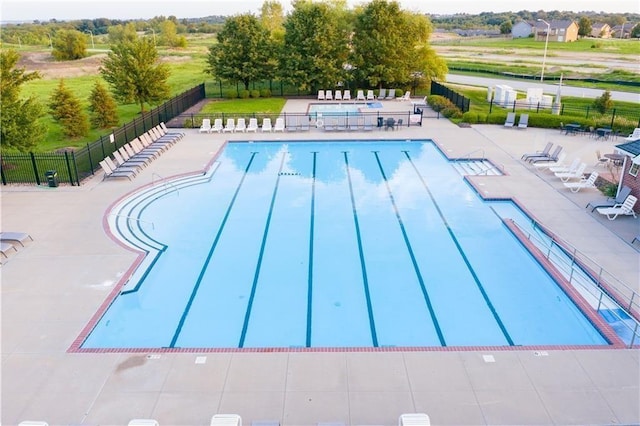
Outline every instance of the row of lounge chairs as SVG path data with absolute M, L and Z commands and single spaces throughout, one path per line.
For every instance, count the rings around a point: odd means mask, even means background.
M 401 414 L 398 419 L 398 426 L 430 426 L 430 419 L 428 415 L 424 413 L 407 413 L 405 414 Z M 240 415 L 236 414 L 216 414 L 211 418 L 210 426 L 242 426 L 242 419 Z M 156 420 L 150 419 L 134 419 L 129 422 L 127 426 L 159 426 L 159 424 Z M 258 424 L 261 426 L 280 426 L 280 421 L 261 421 L 252 424 Z M 344 426 L 344 423 L 330 422 L 332 423 L 318 423 L 317 426 Z
M 107 156 L 99 163 L 104 173 L 104 178 L 126 178 L 130 180 L 135 176 L 152 161 L 174 144 L 181 139 L 185 135 L 182 133 L 170 133 L 164 123 L 160 124 L 122 146 L 117 150 L 113 152 L 113 158 Z
M 9 256 L 16 253 L 28 243 L 34 240 L 29 234 L 20 232 L 0 232 L 0 254 L 2 260 L 10 258 Z
M 512 128 L 516 127 L 520 129 L 527 129 L 528 125 L 529 114 L 524 113 L 520 115 L 520 118 L 517 124 L 515 123 L 516 119 L 516 112 L 509 112 L 505 121 L 504 126 Z
M 410 101 L 410 91 L 406 91 L 404 95 L 396 98 L 396 89 L 389 89 L 387 94 L 387 89 L 383 88 L 379 90 L 378 95 L 375 95 L 374 90 L 367 90 L 366 97 L 364 91 L 365 90 L 358 90 L 356 96 L 356 101 L 392 100 L 406 101 Z M 323 101 L 330 101 L 334 100 L 341 101 L 347 101 L 351 100 L 351 95 L 350 90 L 346 89 L 343 93 L 340 89 L 333 92 L 330 90 L 319 90 L 318 93 L 317 99 Z
M 272 125 L 271 119 L 267 117 L 262 120 L 262 125 L 259 127 L 257 118 L 250 118 L 247 126 L 245 118 L 238 118 L 237 121 L 233 118 L 228 118 L 224 127 L 222 118 L 215 119 L 213 125 L 211 125 L 210 119 L 204 119 L 199 131 L 209 133 L 215 132 L 219 133 L 252 132 L 256 132 L 260 130 L 263 132 L 272 132 L 297 131 L 295 130 L 305 131 L 310 129 L 309 116 L 287 116 L 287 121 L 285 125 L 285 119 L 281 117 L 276 119 L 275 124 Z

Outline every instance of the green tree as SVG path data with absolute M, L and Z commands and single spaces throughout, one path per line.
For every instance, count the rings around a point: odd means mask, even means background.
M 186 47 L 187 43 L 185 36 L 178 36 L 177 31 L 177 27 L 174 21 L 170 20 L 165 20 L 159 23 L 160 31 L 160 44 L 165 45 L 171 47 Z
M 64 136 L 71 138 L 81 137 L 87 135 L 89 130 L 89 123 L 87 115 L 83 110 L 79 100 L 75 96 L 65 85 L 61 78 L 58 88 L 53 91 L 49 101 L 49 109 L 53 119 L 61 124 L 63 128 Z
M 260 20 L 262 25 L 271 35 L 271 37 L 277 40 L 282 40 L 284 37 L 284 13 L 282 4 L 276 0 L 265 0 L 261 7 Z
M 33 97 L 25 99 L 20 99 L 21 86 L 27 82 L 40 78 L 40 74 L 36 72 L 26 73 L 24 68 L 16 68 L 20 55 L 12 49 L 0 51 L 0 105 L 2 113 L 0 115 L 0 146 L 1 150 L 14 149 L 25 153 L 36 147 L 38 143 L 42 141 L 46 133 L 46 127 L 40 120 L 44 114 L 43 106 Z
M 130 22 L 125 25 L 116 25 L 108 27 L 109 39 L 109 43 L 114 45 L 126 42 L 135 42 L 138 38 L 135 23 Z
M 83 58 L 87 56 L 87 51 L 86 53 L 87 46 L 86 37 L 81 32 L 74 30 L 62 30 L 57 32 L 52 41 L 53 45 L 52 55 L 57 60 L 74 60 Z
M 342 11 L 325 2 L 321 3 L 315 3 L 303 0 L 295 0 L 293 4 L 293 10 L 289 15 L 284 24 L 285 32 L 279 71 L 282 79 L 302 90 L 309 90 L 314 91 L 320 88 L 332 88 L 340 81 L 344 80 L 346 76 L 345 66 L 347 62 L 349 48 L 347 43 L 348 35 L 346 29 L 340 19 Z
M 610 91 L 606 90 L 601 96 L 594 99 L 593 106 L 596 110 L 602 114 L 604 114 L 613 107 L 613 100 L 611 99 L 611 95 Z
M 89 97 L 89 109 L 91 112 L 91 124 L 96 128 L 108 128 L 116 126 L 118 122 L 117 106 L 112 96 L 101 82 L 97 81 Z
M 137 103 L 140 107 L 141 111 L 145 111 L 145 103 L 151 104 L 158 103 L 170 97 L 170 90 L 167 82 L 170 72 L 167 65 L 159 63 L 159 56 L 153 41 L 147 38 L 139 38 L 132 42 L 124 42 L 111 46 L 111 50 L 103 62 L 100 72 L 105 80 L 111 87 L 116 99 L 123 103 Z
M 582 37 L 586 37 L 591 35 L 592 29 L 592 23 L 588 16 L 582 16 L 579 20 L 578 27 L 579 25 L 578 31 L 578 35 Z
M 636 24 L 632 29 L 630 35 L 631 38 L 640 38 L 640 24 Z
M 244 86 L 245 90 L 249 90 L 250 82 L 269 78 L 273 76 L 276 65 L 276 61 L 269 33 L 255 16 L 248 14 L 242 14 L 227 19 L 222 29 L 217 36 L 218 43 L 211 46 L 207 61 L 209 65 L 207 71 L 215 77 L 231 82 L 241 82 Z
M 425 81 L 444 78 L 447 71 L 446 62 L 435 53 L 428 43 L 432 28 L 430 21 L 423 15 L 402 11 L 396 1 L 374 0 L 369 3 L 357 14 L 353 33 L 351 62 L 356 68 L 358 77 L 372 86 L 410 85 L 417 74 Z
M 511 20 L 507 20 L 503 22 L 502 22 L 500 26 L 500 33 L 503 34 L 510 34 L 512 30 L 512 24 Z

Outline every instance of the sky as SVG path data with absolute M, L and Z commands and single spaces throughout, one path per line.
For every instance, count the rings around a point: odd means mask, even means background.
M 250 12 L 258 14 L 264 0 L 195 0 L 173 1 L 151 0 L 0 0 L 0 20 L 4 22 L 11 21 L 47 21 L 51 19 L 64 20 L 104 18 L 117 19 L 147 19 L 156 16 L 175 16 L 179 18 L 202 17 L 212 15 L 231 15 Z M 640 2 L 636 0 L 535 0 L 493 0 L 486 2 L 475 0 L 449 0 L 445 1 L 423 0 L 399 0 L 403 9 L 430 14 L 443 14 L 462 13 L 477 14 L 481 12 L 499 12 L 529 10 L 541 10 L 548 11 L 555 10 L 579 12 L 588 11 L 619 13 L 640 13 Z M 291 0 L 280 0 L 286 11 L 290 10 Z M 347 0 L 350 6 L 367 2 L 367 0 Z

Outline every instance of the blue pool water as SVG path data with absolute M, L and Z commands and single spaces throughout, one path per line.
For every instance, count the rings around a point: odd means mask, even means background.
M 228 143 L 208 176 L 187 179 L 120 202 L 118 208 L 130 208 L 135 220 L 113 221 L 113 231 L 127 244 L 149 250 L 147 265 L 113 302 L 84 343 L 83 348 L 163 347 L 192 348 L 575 345 L 604 345 L 608 343 L 504 225 L 501 218 L 512 218 L 525 225 L 528 219 L 510 202 L 483 202 L 430 141 Z

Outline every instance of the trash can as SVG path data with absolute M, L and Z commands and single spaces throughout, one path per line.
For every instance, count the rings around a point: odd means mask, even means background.
M 377 120 L 377 126 L 378 128 L 382 128 L 384 124 L 384 118 L 382 117 L 378 117 Z
M 45 172 L 45 176 L 47 180 L 49 188 L 50 187 L 58 187 L 59 185 L 57 171 L 55 170 L 49 170 Z

